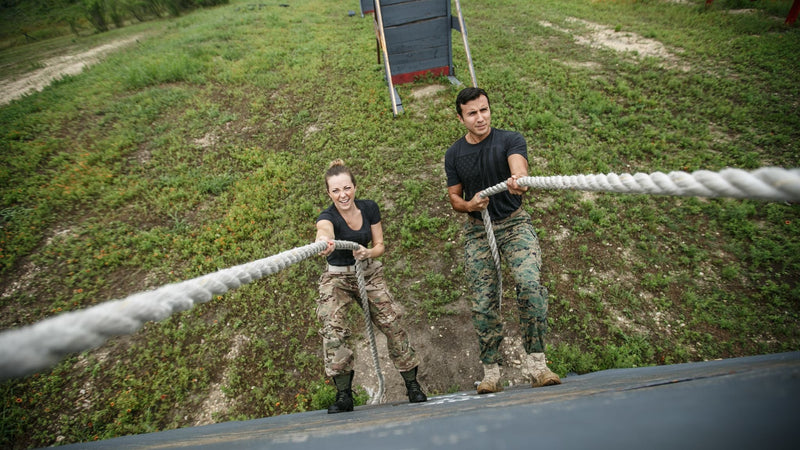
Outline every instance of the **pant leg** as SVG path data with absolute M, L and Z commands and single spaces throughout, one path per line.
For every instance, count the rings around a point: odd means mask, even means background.
M 467 222 L 465 229 L 465 274 L 468 290 L 470 294 L 472 321 L 477 334 L 480 352 L 480 359 L 484 364 L 503 363 L 503 357 L 500 347 L 503 337 L 503 325 L 499 313 L 499 308 L 497 270 L 494 262 L 486 235 L 484 226 Z
M 373 260 L 365 271 L 364 276 L 372 321 L 376 328 L 386 336 L 389 355 L 396 369 L 400 371 L 408 371 L 419 365 L 419 361 L 401 320 L 404 314 L 404 309 L 393 297 L 387 287 L 383 274 L 383 267 L 381 263 Z
M 354 299 L 354 294 L 352 288 L 352 283 L 348 283 L 348 275 L 334 274 L 326 272 L 321 275 L 319 286 L 319 296 L 317 300 L 316 314 L 318 319 L 323 325 L 318 332 L 323 341 L 323 355 L 326 375 L 331 377 L 350 372 L 354 365 L 354 353 L 350 346 L 349 341 L 351 330 L 347 325 L 346 316 L 346 308 Z M 356 289 L 356 299 L 358 294 Z
M 527 353 L 544 352 L 545 348 L 544 340 L 547 330 L 548 290 L 540 284 L 540 271 L 542 263 L 541 251 L 537 236 L 529 215 L 524 210 L 512 217 L 495 227 L 496 236 L 501 253 L 513 276 L 516 290 L 520 324 L 523 330 L 523 345 Z

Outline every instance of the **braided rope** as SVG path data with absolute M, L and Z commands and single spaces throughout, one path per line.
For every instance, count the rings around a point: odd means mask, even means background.
M 363 273 L 365 269 L 366 261 L 356 261 L 356 272 L 358 285 L 365 322 L 370 346 L 371 354 L 375 371 L 378 378 L 378 392 L 371 400 L 370 404 L 378 404 L 383 401 L 385 388 L 384 385 L 384 379 L 380 364 L 378 353 L 376 340 L 374 332 L 365 281 Z
M 639 194 L 709 197 L 724 197 L 759 200 L 796 202 L 800 201 L 800 168 L 788 169 L 773 167 L 764 167 L 751 172 L 740 169 L 729 168 L 716 172 L 701 170 L 690 173 L 679 171 L 675 171 L 665 174 L 661 172 L 628 174 L 624 173 L 618 175 L 614 173 L 585 175 L 541 177 L 522 177 L 517 180 L 518 184 L 538 189 L 564 189 Z M 490 195 L 506 190 L 505 181 L 484 191 L 489 191 Z
M 519 185 L 539 189 L 565 189 L 622 193 L 683 196 L 744 198 L 760 200 L 796 202 L 800 201 L 800 169 L 786 169 L 774 167 L 766 167 L 750 172 L 739 169 L 724 169 L 718 173 L 702 170 L 691 173 L 675 171 L 669 173 L 655 172 L 651 174 L 637 173 L 633 175 L 626 173 L 618 175 L 616 173 L 567 176 L 537 177 L 522 177 L 516 180 Z M 481 212 L 490 247 L 497 271 L 500 308 L 502 307 L 502 277 L 500 257 L 488 212 L 486 208 Z M 478 193 L 483 198 L 508 190 L 507 182 L 503 181 Z
M 502 310 L 503 289 L 501 263 L 499 251 L 495 237 L 491 220 L 487 209 L 483 209 L 481 213 L 490 247 L 490 248 L 497 272 L 498 293 L 497 294 L 498 297 L 499 311 Z
M 496 267 L 498 287 L 498 311 L 502 310 L 503 287 L 502 280 L 502 273 L 500 255 L 493 229 L 490 216 L 487 209 L 483 209 L 481 213 L 487 237 L 494 262 Z M 483 190 L 478 194 L 483 198 L 505 191 L 507 188 L 506 182 L 503 182 Z
M 208 302 L 216 296 L 282 270 L 319 253 L 326 248 L 327 242 L 317 242 L 289 250 L 263 259 L 236 266 L 182 282 L 166 285 L 151 291 L 136 293 L 124 299 L 109 301 L 90 308 L 64 313 L 28 326 L 0 332 L 0 379 L 19 377 L 53 366 L 67 355 L 97 347 L 112 337 L 134 333 L 149 321 L 162 321 L 174 313 L 190 309 L 197 304 Z M 334 248 L 356 250 L 360 245 L 356 243 L 336 240 Z
M 198 304 L 210 301 L 213 297 L 284 269 L 324 250 L 326 243 L 318 242 L 289 250 L 267 258 L 236 266 L 197 278 L 164 286 L 155 290 L 134 294 L 122 300 L 113 300 L 88 309 L 65 313 L 29 326 L 0 333 L 0 379 L 18 377 L 52 366 L 67 355 L 99 346 L 111 337 L 134 333 L 148 321 L 161 321 L 176 312 L 187 310 Z M 738 169 L 725 169 L 718 173 L 707 171 L 686 172 L 621 174 L 541 177 L 524 177 L 517 180 L 518 184 L 539 189 L 565 189 L 661 195 L 744 198 L 772 201 L 800 202 L 800 169 L 787 169 L 767 167 L 750 172 Z M 483 197 L 508 190 L 504 181 L 481 192 Z M 338 249 L 357 249 L 358 244 L 345 241 L 333 241 Z M 496 246 L 494 242 L 493 255 L 500 275 L 499 252 L 495 258 Z M 494 241 L 490 220 L 486 234 L 491 234 L 490 241 Z

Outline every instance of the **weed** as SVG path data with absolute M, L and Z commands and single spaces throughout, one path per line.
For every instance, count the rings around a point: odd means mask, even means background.
M 451 106 L 458 88 L 439 78 L 398 86 L 407 114 L 392 118 L 381 64 L 376 62 L 372 21 L 347 18 L 345 0 L 304 0 L 286 8 L 252 8 L 239 1 L 166 20 L 146 22 L 85 36 L 85 22 L 37 27 L 25 46 L 1 29 L 3 79 L 43 65 L 47 54 L 83 51 L 122 37 L 139 36 L 139 43 L 121 49 L 83 71 L 0 107 L 0 321 L 5 329 L 268 256 L 313 241 L 316 215 L 329 203 L 320 175 L 329 161 L 342 157 L 359 174 L 359 195 L 380 202 L 388 253 L 383 258 L 390 287 L 407 307 L 411 322 L 421 324 L 457 312 L 464 294 L 460 215 L 449 207 L 442 164 L 444 150 L 463 133 Z M 800 118 L 795 112 L 800 83 L 795 57 L 800 51 L 798 29 L 771 19 L 788 11 L 789 1 L 745 3 L 761 13 L 726 15 L 739 1 L 716 0 L 712 7 L 661 2 L 462 0 L 480 82 L 492 95 L 493 125 L 521 131 L 528 144 L 530 174 L 543 176 L 780 166 L 798 167 Z M 799 349 L 800 209 L 778 202 L 540 190 L 526 194 L 525 204 L 534 217 L 544 255 L 543 282 L 551 292 L 549 358 L 560 375 Z M 335 394 L 322 380 L 314 301 L 322 260 L 314 258 L 83 354 L 72 356 L 51 369 L 0 385 L 4 414 L 0 421 L 0 447 L 36 447 L 79 442 L 191 425 L 215 385 L 233 405 L 212 415 L 217 422 L 326 408 Z M 596 23 L 622 34 L 658 39 L 671 54 L 662 58 L 584 46 L 575 38 L 590 31 L 572 18 Z M 434 393 L 460 389 L 449 380 L 426 380 Z M 464 48 L 454 44 L 457 75 L 463 79 Z M 446 87 L 425 97 L 416 94 L 433 83 Z M 351 320 L 363 322 L 356 307 Z

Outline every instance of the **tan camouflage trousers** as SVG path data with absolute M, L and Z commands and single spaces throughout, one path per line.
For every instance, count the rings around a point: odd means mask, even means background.
M 323 349 L 326 375 L 331 377 L 352 371 L 354 363 L 354 355 L 350 341 L 351 332 L 347 319 L 347 309 L 351 303 L 361 306 L 356 273 L 334 273 L 326 271 L 321 275 L 316 310 L 317 318 L 324 326 L 318 331 L 323 340 Z M 364 272 L 370 311 L 374 328 L 386 336 L 389 355 L 396 369 L 403 371 L 411 370 L 419 364 L 415 351 L 401 322 L 404 311 L 401 305 L 395 302 L 384 281 L 382 263 L 372 259 Z
M 547 289 L 540 284 L 541 252 L 537 236 L 528 213 L 521 209 L 507 218 L 493 223 L 493 229 L 501 258 L 512 275 L 516 293 L 516 301 L 519 312 L 519 319 L 523 333 L 523 345 L 526 353 L 545 352 L 544 338 L 546 333 L 547 301 Z M 465 273 L 471 298 L 472 321 L 478 336 L 481 361 L 486 364 L 504 363 L 500 346 L 503 339 L 503 325 L 499 310 L 497 271 L 483 224 L 470 219 L 465 226 Z

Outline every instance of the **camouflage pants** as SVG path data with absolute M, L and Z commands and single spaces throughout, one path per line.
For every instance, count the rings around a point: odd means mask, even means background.
M 326 376 L 335 376 L 353 370 L 354 354 L 349 342 L 351 333 L 347 319 L 347 307 L 352 303 L 362 306 L 356 273 L 334 273 L 326 271 L 321 275 L 316 311 L 317 317 L 324 326 L 318 331 L 323 340 L 323 348 Z M 389 355 L 395 366 L 399 371 L 411 370 L 419 364 L 415 351 L 411 345 L 407 334 L 400 321 L 404 311 L 401 305 L 395 302 L 386 285 L 383 275 L 383 265 L 378 261 L 372 259 L 364 272 L 369 306 L 374 326 L 386 336 Z
M 493 229 L 501 258 L 512 274 L 516 292 L 520 323 L 523 331 L 523 345 L 527 353 L 544 352 L 544 337 L 546 333 L 547 299 L 547 289 L 539 283 L 542 260 L 539 242 L 528 213 L 521 209 L 507 218 L 493 223 Z M 471 297 L 472 321 L 478 336 L 481 362 L 488 364 L 504 362 L 499 347 L 503 339 L 503 326 L 499 311 L 497 272 L 483 223 L 470 219 L 465 226 L 465 272 Z

